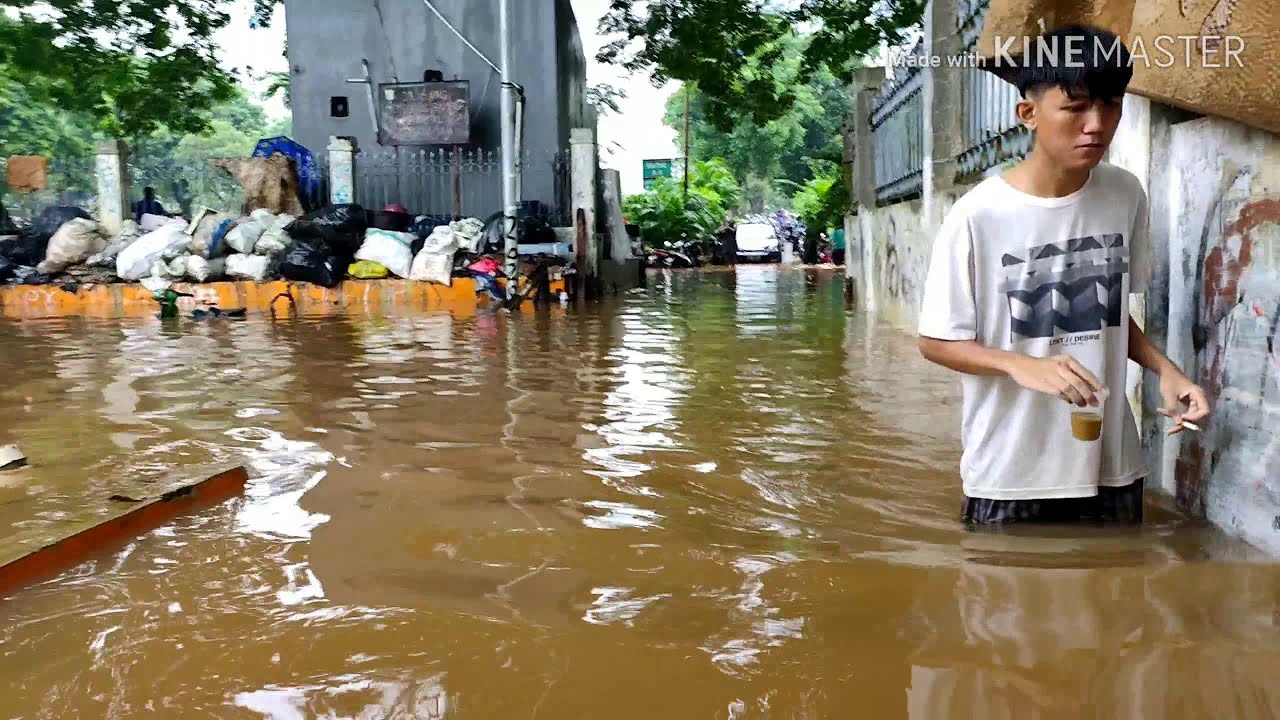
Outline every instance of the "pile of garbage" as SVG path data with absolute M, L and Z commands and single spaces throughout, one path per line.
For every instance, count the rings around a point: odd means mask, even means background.
M 125 221 L 120 232 L 108 238 L 101 226 L 79 207 L 48 208 L 16 236 L 0 237 L 0 284 L 98 284 L 138 281 L 154 292 L 171 286 L 175 282 L 210 282 L 226 280 L 267 281 L 281 278 L 333 287 L 348 278 L 366 280 L 393 277 L 450 285 L 456 276 L 479 278 L 481 286 L 500 297 L 496 280 L 501 274 L 501 219 L 454 218 L 434 216 L 412 217 L 399 208 L 373 213 L 356 204 L 332 205 L 297 217 L 259 209 L 244 218 L 203 208 L 190 218 L 143 215 L 140 222 Z

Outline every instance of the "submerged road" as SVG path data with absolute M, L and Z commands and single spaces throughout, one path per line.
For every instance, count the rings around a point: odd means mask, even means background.
M 19 442 L 33 467 L 0 478 L 0 537 L 88 511 L 113 482 L 157 480 L 183 468 L 246 462 L 252 475 L 246 496 L 178 520 L 93 563 L 0 600 L 0 718 L 645 718 L 910 718 L 914 720 L 1029 718 L 1272 718 L 1280 716 L 1280 567 L 1152 503 L 1144 529 L 998 534 L 966 532 L 959 524 L 958 382 L 919 358 L 912 337 L 878 326 L 844 305 L 838 272 L 766 267 L 650 275 L 648 288 L 582 312 L 559 309 L 524 316 L 419 314 L 161 324 L 159 320 L 0 322 L 0 443 Z

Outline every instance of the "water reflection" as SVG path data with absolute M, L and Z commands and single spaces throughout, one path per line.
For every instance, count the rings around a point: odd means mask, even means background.
M 846 312 L 838 273 L 750 266 L 733 272 L 655 274 L 648 289 L 584 311 L 305 318 L 215 324 L 78 321 L 0 324 L 0 366 L 13 381 L 0 388 L 0 442 L 19 442 L 36 463 L 0 487 L 0 522 L 11 539 L 93 510 L 103 494 L 233 462 L 248 463 L 252 477 L 244 497 L 175 522 L 58 578 L 6 598 L 0 630 L 0 673 L 15 679 L 4 717 L 426 717 L 1001 718 L 1274 717 L 1279 571 L 1236 545 L 1157 509 L 1141 531 L 970 533 L 959 527 L 957 401 L 954 379 L 923 364 L 910 338 Z

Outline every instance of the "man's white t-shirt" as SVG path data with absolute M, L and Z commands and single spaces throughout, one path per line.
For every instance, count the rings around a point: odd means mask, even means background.
M 985 346 L 1041 358 L 1068 353 L 1102 380 L 1110 394 L 1103 408 L 1102 436 L 1097 442 L 1078 441 L 1072 434 L 1071 413 L 1081 409 L 1055 396 L 1024 389 L 1009 377 L 962 375 L 963 403 L 961 476 L 967 497 L 1002 500 L 1086 497 L 1097 495 L 1099 486 L 1125 486 L 1147 475 L 1136 423 L 1126 397 L 1129 327 L 1128 294 L 1146 292 L 1151 273 L 1146 194 L 1135 175 L 1103 162 L 1079 191 L 1061 198 L 1038 197 L 1017 190 L 999 176 L 988 178 L 959 199 L 947 216 L 934 243 L 919 322 L 919 335 L 949 341 L 975 340 Z

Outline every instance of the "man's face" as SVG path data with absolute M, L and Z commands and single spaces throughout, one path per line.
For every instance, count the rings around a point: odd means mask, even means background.
M 1122 98 L 1092 99 L 1084 92 L 1069 94 L 1056 86 L 1030 96 L 1019 104 L 1019 116 L 1036 134 L 1036 145 L 1043 152 L 1066 168 L 1077 170 L 1089 170 L 1101 162 L 1115 135 L 1122 112 Z

